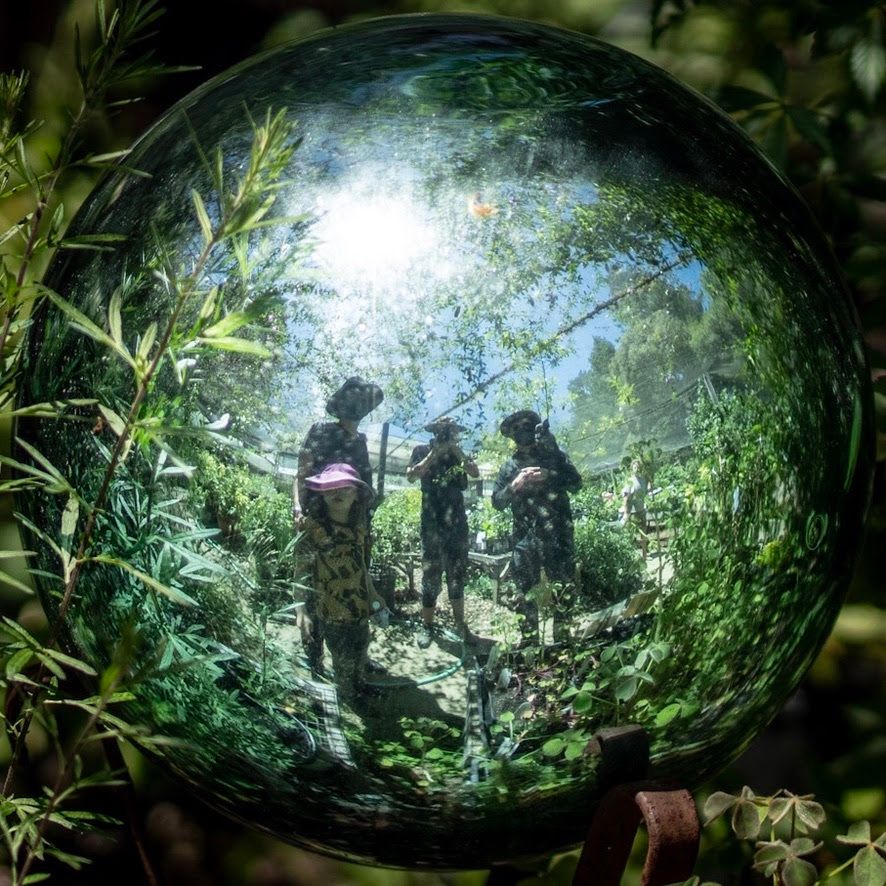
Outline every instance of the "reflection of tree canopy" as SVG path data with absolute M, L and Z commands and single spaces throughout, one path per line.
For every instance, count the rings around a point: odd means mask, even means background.
M 489 36 L 456 47 L 429 31 L 426 52 L 406 52 L 396 32 L 371 55 L 378 75 L 366 75 L 366 47 L 356 40 L 316 61 L 331 76 L 307 83 L 301 66 L 283 81 L 275 67 L 246 65 L 239 80 L 214 83 L 214 102 L 190 103 L 187 127 L 181 113 L 161 124 L 152 143 L 137 147 L 130 161 L 155 177 L 107 183 L 93 203 L 86 225 L 105 214 L 106 227 L 131 231 L 131 244 L 114 256 L 93 258 L 80 280 L 102 279 L 103 293 L 87 293 L 99 315 L 106 286 L 143 262 L 149 221 L 183 257 L 197 232 L 188 207 L 190 187 L 202 190 L 205 178 L 195 145 L 221 144 L 228 167 L 238 164 L 246 121 L 238 91 L 247 90 L 257 102 L 290 103 L 302 137 L 281 202 L 308 223 L 252 237 L 248 247 L 250 270 L 241 289 L 224 282 L 241 262 L 233 251 L 208 274 L 207 285 L 222 283 L 222 312 L 256 309 L 241 334 L 281 352 L 262 364 L 253 354 L 202 355 L 188 377 L 202 389 L 194 402 L 207 419 L 229 410 L 242 427 L 259 423 L 286 434 L 302 432 L 321 412 L 327 393 L 356 371 L 386 388 L 385 415 L 410 429 L 448 411 L 480 433 L 494 427 L 493 418 L 517 407 L 574 412 L 570 434 L 580 460 L 618 455 L 630 438 L 654 436 L 670 446 L 684 441 L 684 395 L 702 377 L 715 387 L 740 380 L 770 396 L 780 429 L 791 429 L 810 402 L 818 409 L 833 395 L 805 369 L 812 349 L 827 366 L 820 378 L 839 378 L 843 369 L 831 366 L 826 278 L 771 201 L 751 206 L 747 192 L 717 172 L 737 154 L 716 116 L 688 142 L 681 121 L 700 110 L 622 58 L 615 66 L 606 47 L 576 62 L 565 49 L 543 55 L 557 82 L 556 91 L 530 40 L 497 46 L 491 22 Z M 369 255 L 379 234 L 371 220 L 333 236 L 323 227 L 368 205 L 383 222 L 392 209 L 403 213 L 398 253 L 367 270 L 358 262 L 342 273 L 343 250 L 361 242 Z M 130 316 L 137 330 L 163 297 L 155 288 Z M 495 209 L 486 218 L 469 214 L 465 202 L 476 191 Z M 561 75 L 570 66 L 583 68 L 586 83 Z M 671 100 L 667 119 L 650 96 Z M 743 153 L 739 172 L 758 174 Z M 483 94 L 463 95 L 466 78 Z M 289 63 L 288 49 L 278 59 L 281 70 Z

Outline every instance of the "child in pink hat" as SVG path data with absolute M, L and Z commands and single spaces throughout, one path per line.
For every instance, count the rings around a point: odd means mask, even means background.
M 350 464 L 328 464 L 319 474 L 306 478 L 306 486 L 318 495 L 304 523 L 305 537 L 313 553 L 312 581 L 302 606 L 298 610 L 298 622 L 312 669 L 321 671 L 324 639 L 331 653 L 336 683 L 343 698 L 353 698 L 364 690 L 368 648 L 370 640 L 369 619 L 375 602 L 382 609 L 385 604 L 375 591 L 366 566 L 367 507 L 371 490 Z

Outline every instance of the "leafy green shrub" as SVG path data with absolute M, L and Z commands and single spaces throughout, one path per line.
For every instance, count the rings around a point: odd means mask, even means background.
M 269 477 L 254 473 L 242 466 L 228 464 L 209 452 L 202 451 L 196 459 L 198 470 L 189 488 L 189 497 L 192 503 L 203 506 L 209 511 L 208 518 L 214 520 L 224 534 L 233 540 L 242 540 L 248 544 L 260 540 L 265 547 L 270 542 L 278 552 L 284 551 L 293 537 L 291 498 L 277 489 Z
M 580 571 L 581 595 L 589 605 L 603 607 L 628 598 L 643 587 L 644 566 L 631 534 L 620 527 L 610 525 L 606 522 L 590 518 L 579 520 L 575 526 L 575 538 L 576 558 Z
M 421 551 L 420 523 L 421 515 L 421 490 L 416 488 L 397 490 L 387 495 L 376 511 L 372 522 L 373 542 L 373 562 L 381 567 L 394 564 L 406 553 Z
M 493 508 L 490 499 L 484 497 L 474 504 L 467 514 L 468 518 L 469 531 L 474 538 L 479 531 L 485 533 L 487 543 L 509 539 L 512 529 L 512 520 L 510 511 L 499 511 Z
M 571 499 L 573 514 L 577 521 L 586 520 L 590 522 L 610 522 L 617 519 L 618 502 L 614 503 L 603 498 L 603 492 L 612 492 L 608 484 L 603 482 L 601 478 L 595 478 L 591 480 L 585 480 L 582 488 Z

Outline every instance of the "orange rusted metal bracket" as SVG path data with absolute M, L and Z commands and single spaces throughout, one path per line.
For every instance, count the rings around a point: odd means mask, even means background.
M 625 869 L 639 824 L 644 820 L 648 833 L 648 849 L 641 882 L 643 886 L 664 886 L 685 881 L 691 876 L 698 852 L 700 826 L 694 801 L 688 790 L 662 783 L 642 780 L 648 770 L 649 754 L 648 736 L 641 727 L 629 726 L 602 731 L 592 740 L 600 757 L 599 781 L 604 793 L 597 807 L 574 875 L 573 886 L 619 886 Z
M 589 743 L 587 751 L 599 758 L 597 780 L 602 797 L 597 805 L 573 880 L 573 886 L 620 886 L 639 824 L 645 820 L 649 838 L 647 854 L 642 877 L 642 886 L 664 886 L 685 881 L 691 877 L 698 851 L 700 826 L 693 798 L 689 792 L 677 786 L 646 780 L 649 764 L 649 740 L 645 731 L 641 726 L 629 725 L 599 731 Z M 532 875 L 532 871 L 508 864 L 494 866 L 486 886 L 511 886 Z
M 693 796 L 685 789 L 668 789 L 648 781 L 614 787 L 604 796 L 595 813 L 573 880 L 573 886 L 619 886 L 639 824 L 644 820 L 648 831 L 648 849 L 641 882 L 642 886 L 664 886 L 685 881 L 691 877 L 698 851 L 700 827 Z

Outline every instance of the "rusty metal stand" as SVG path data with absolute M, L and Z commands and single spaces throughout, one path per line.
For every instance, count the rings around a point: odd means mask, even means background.
M 604 793 L 595 813 L 574 875 L 573 886 L 620 886 L 639 823 L 645 821 L 648 833 L 648 849 L 641 882 L 643 886 L 663 886 L 684 881 L 691 877 L 698 851 L 700 826 L 693 798 L 688 791 L 677 786 L 645 780 L 649 761 L 648 737 L 642 727 L 629 726 L 601 731 L 593 740 L 600 755 L 599 779 Z
M 648 849 L 641 882 L 642 886 L 668 886 L 691 878 L 699 846 L 700 826 L 693 798 L 688 791 L 677 786 L 648 780 L 649 756 L 649 738 L 642 726 L 630 725 L 599 731 L 588 745 L 588 752 L 599 757 L 597 776 L 601 794 L 574 875 L 573 886 L 620 886 L 639 824 L 644 820 L 648 833 Z M 534 873 L 509 863 L 492 868 L 486 886 L 513 886 Z

